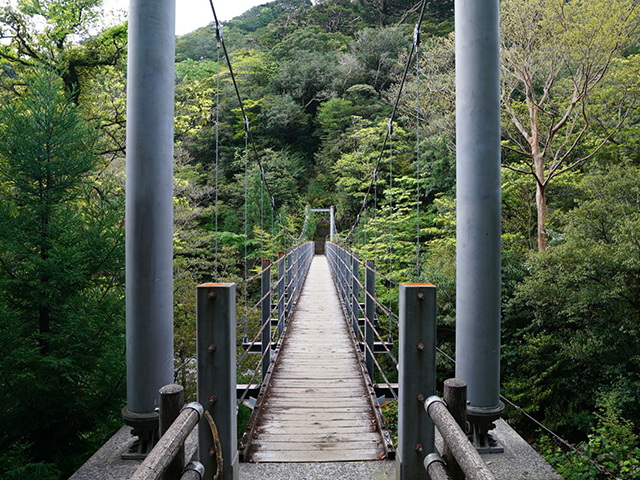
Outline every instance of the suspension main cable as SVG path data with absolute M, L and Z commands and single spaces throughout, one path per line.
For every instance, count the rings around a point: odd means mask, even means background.
M 391 116 L 389 122 L 393 122 L 396 116 L 399 106 L 400 99 L 407 77 L 408 73 L 416 48 L 415 42 L 413 42 L 405 66 L 397 95 L 394 104 Z M 387 146 L 389 139 L 389 131 L 387 130 L 376 165 L 373 171 L 373 177 L 365 194 L 365 198 L 363 202 L 357 217 L 359 219 L 362 212 L 366 205 L 366 198 L 370 195 L 374 185 L 376 173 L 378 170 L 384 157 L 384 152 Z M 419 30 L 423 21 L 427 3 L 427 0 L 423 0 L 419 17 L 416 27 Z M 355 221 L 354 223 L 344 240 L 345 242 L 349 239 L 356 227 Z
M 393 178 L 393 123 L 391 119 L 388 126 L 389 148 L 389 263 L 389 278 L 392 278 L 393 268 L 393 263 L 392 259 L 393 253 Z M 392 311 L 392 284 L 389 282 L 388 289 L 388 293 L 389 311 Z M 392 336 L 392 327 L 391 316 L 389 316 L 388 331 L 388 336 L 390 340 Z
M 260 219 L 261 225 L 260 223 L 261 233 L 261 258 L 265 258 L 264 251 L 264 233 L 265 235 L 264 228 L 264 186 L 265 180 L 264 169 L 260 165 Z
M 249 127 L 249 122 L 239 89 L 225 41 L 220 27 L 220 31 L 219 35 L 223 51 L 226 59 L 229 72 L 240 108 L 244 123 L 245 133 L 248 137 L 248 141 L 251 145 L 251 150 L 256 161 L 262 171 L 264 171 L 264 167 L 251 131 Z M 212 0 L 209 0 L 209 2 L 216 26 L 221 25 L 218 19 L 216 11 Z M 265 181 L 265 187 L 275 209 L 275 198 L 268 183 Z M 287 235 L 291 235 L 283 221 L 281 214 L 278 212 L 278 219 L 283 229 Z

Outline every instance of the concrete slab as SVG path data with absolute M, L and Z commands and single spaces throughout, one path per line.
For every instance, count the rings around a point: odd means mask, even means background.
M 395 461 L 370 461 L 365 462 L 295 463 L 260 463 L 240 465 L 240 480 L 395 480 Z M 561 476 L 503 420 L 498 420 L 492 434 L 504 448 L 504 453 L 481 455 L 498 480 L 562 480 Z M 121 460 L 120 455 L 129 447 L 133 439 L 130 427 L 123 427 L 97 452 L 69 480 L 125 480 L 131 477 L 141 461 Z M 187 443 L 187 458 L 192 458 L 197 446 L 197 434 L 194 430 Z M 441 445 L 441 438 L 436 434 L 436 446 Z
M 496 454 L 486 454 L 480 455 L 498 480 L 562 480 L 561 476 L 514 430 L 505 422 L 505 421 L 501 419 L 495 422 L 496 428 L 490 432 L 504 449 L 504 453 Z
M 395 461 L 372 461 L 370 462 L 345 462 L 323 463 L 275 463 L 253 464 L 240 464 L 240 480 L 395 480 Z
M 142 462 L 142 460 L 121 460 L 120 455 L 127 450 L 134 440 L 134 438 L 131 434 L 131 427 L 125 426 L 120 429 L 114 436 L 83 465 L 69 480 L 125 480 L 130 478 Z M 195 454 L 197 447 L 197 432 L 195 428 L 185 443 L 186 458 L 189 459 Z

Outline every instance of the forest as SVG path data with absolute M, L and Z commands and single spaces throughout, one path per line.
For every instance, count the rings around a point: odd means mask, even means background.
M 188 367 L 195 354 L 195 286 L 211 279 L 239 282 L 298 239 L 325 239 L 328 231 L 322 214 L 305 219 L 308 209 L 335 206 L 339 239 L 363 257 L 374 258 L 384 274 L 396 281 L 426 281 L 438 286 L 438 345 L 446 354 L 455 355 L 455 72 L 453 0 L 428 1 L 417 36 L 413 36 L 423 3 L 412 0 L 273 0 L 216 27 L 214 23 L 176 39 L 174 205 L 174 316 L 176 380 L 193 392 L 193 378 Z M 500 0 L 502 127 L 502 394 L 519 407 L 507 406 L 504 416 L 566 479 L 640 478 L 640 19 L 636 0 Z M 0 5 L 0 405 L 0 478 L 66 479 L 123 424 L 119 412 L 126 402 L 124 268 L 124 234 L 127 19 L 106 21 L 101 0 L 20 0 Z M 451 363 L 438 357 L 438 378 L 454 376 Z M 416 56 L 409 56 L 416 37 Z M 229 53 L 235 84 L 225 54 Z

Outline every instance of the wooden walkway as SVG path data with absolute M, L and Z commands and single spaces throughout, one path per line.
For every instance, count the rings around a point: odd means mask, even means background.
M 384 450 L 359 363 L 349 336 L 340 303 L 324 256 L 315 256 L 286 336 L 267 391 L 251 445 L 245 457 L 249 462 L 326 462 L 376 460 L 384 458 Z

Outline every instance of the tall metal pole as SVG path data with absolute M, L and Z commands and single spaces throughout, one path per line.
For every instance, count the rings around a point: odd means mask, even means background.
M 156 416 L 157 392 L 164 385 L 173 383 L 173 227 L 172 223 L 173 161 L 174 68 L 175 54 L 175 0 L 130 0 L 128 46 L 126 201 L 126 311 L 127 375 L 127 406 L 123 412 L 124 417 Z
M 497 418 L 501 410 L 499 397 L 501 260 L 501 226 L 500 123 L 499 0 L 455 0 L 456 59 L 457 182 L 457 230 L 456 377 L 468 381 L 468 399 L 470 403 L 470 421 L 474 422 L 471 411 Z
M 359 338 L 359 330 L 360 302 L 360 285 L 359 280 L 360 276 L 359 271 L 359 258 L 357 253 L 353 251 L 352 264 L 352 296 L 351 300 L 352 304 L 352 326 L 356 340 Z

